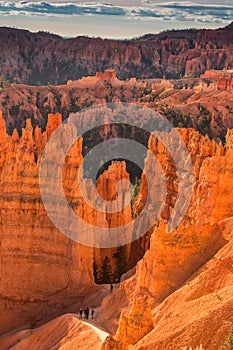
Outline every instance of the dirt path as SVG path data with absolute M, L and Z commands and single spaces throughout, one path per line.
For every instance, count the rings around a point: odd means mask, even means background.
M 93 320 L 88 320 L 90 321 L 85 320 L 85 322 L 83 319 L 83 323 L 84 322 L 97 333 L 102 342 L 102 344 L 108 335 L 109 337 L 109 333 L 108 333 L 101 328 L 103 327 L 101 327 Z

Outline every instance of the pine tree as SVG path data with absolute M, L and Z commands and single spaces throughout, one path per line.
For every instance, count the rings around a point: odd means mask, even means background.
M 97 284 L 98 282 L 98 267 L 95 260 L 93 262 L 93 270 L 94 280 Z
M 117 251 L 114 255 L 114 256 L 117 260 L 115 275 L 115 279 L 119 281 L 121 276 L 127 271 L 127 264 L 128 260 L 126 246 L 121 246 L 117 248 Z
M 112 283 L 112 277 L 113 277 L 112 273 L 112 269 L 111 267 L 109 258 L 106 256 L 101 267 L 100 274 L 100 279 L 101 283 L 105 284 L 109 284 Z
M 140 191 L 141 185 L 142 180 L 137 178 L 136 177 L 135 183 L 131 188 L 131 208 L 133 217 L 134 219 L 134 204 Z
M 0 74 L 0 88 L 2 88 L 2 89 L 10 87 L 11 85 L 9 81 L 5 79 L 4 75 Z

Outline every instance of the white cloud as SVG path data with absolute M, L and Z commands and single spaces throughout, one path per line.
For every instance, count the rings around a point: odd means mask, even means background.
M 0 1 L 0 14 L 6 14 L 23 15 L 54 16 L 102 15 L 121 16 L 139 19 L 167 19 L 180 21 L 207 22 L 228 22 L 232 20 L 233 16 L 233 6 L 229 5 L 207 4 L 194 3 L 189 1 L 180 1 L 174 2 L 156 3 L 151 0 L 142 0 L 138 6 L 132 6 L 120 5 L 103 2 L 56 2 L 52 3 L 44 1 L 12 1 L 8 2 L 4 1 Z

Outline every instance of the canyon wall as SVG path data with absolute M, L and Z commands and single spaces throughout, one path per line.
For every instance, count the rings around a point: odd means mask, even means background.
M 173 78 L 178 78 L 182 76 L 198 77 L 208 69 L 215 69 L 232 68 L 232 32 L 233 28 L 232 24 L 224 28 L 217 30 L 191 30 L 164 32 L 157 35 L 149 35 L 137 39 L 120 41 L 97 38 L 81 37 L 65 39 L 58 36 L 44 33 L 31 33 L 27 31 L 8 28 L 0 28 L 0 35 L 1 52 L 0 56 L 1 72 L 11 83 L 15 80 L 31 85 L 63 84 L 71 79 L 94 74 L 108 68 L 114 68 L 120 80 L 133 77 L 144 79 L 160 77 Z

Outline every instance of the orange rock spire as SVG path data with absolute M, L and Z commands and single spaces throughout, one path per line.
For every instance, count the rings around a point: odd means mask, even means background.
M 2 111 L 0 111 L 0 137 L 1 135 L 0 140 L 0 145 L 4 145 L 6 143 L 7 135 L 6 128 L 6 124 L 2 114 Z
M 56 229 L 47 216 L 40 197 L 39 180 L 39 165 L 38 158 L 43 150 L 47 137 L 47 132 L 50 134 L 61 121 L 61 115 L 49 115 L 47 131 L 43 132 L 37 127 L 34 131 L 30 119 L 26 120 L 26 125 L 22 132 L 22 137 L 18 137 L 18 132 L 14 130 L 12 136 L 7 136 L 5 122 L 0 112 L 0 172 L 1 176 L 0 187 L 0 212 L 1 220 L 0 224 L 1 240 L 0 249 L 1 259 L 0 312 L 0 334 L 43 318 L 47 318 L 52 315 L 60 313 L 64 306 L 68 306 L 72 300 L 92 288 L 94 282 L 92 274 L 93 256 L 93 249 L 85 247 L 69 239 Z M 66 185 L 66 192 L 72 192 L 72 183 L 67 180 Z M 17 273 L 14 272 L 17 265 Z
M 50 113 L 49 115 L 48 113 L 48 120 L 46 128 L 47 134 L 49 139 L 49 136 L 50 138 L 52 132 L 62 123 L 62 115 L 59 113 L 54 114 Z

